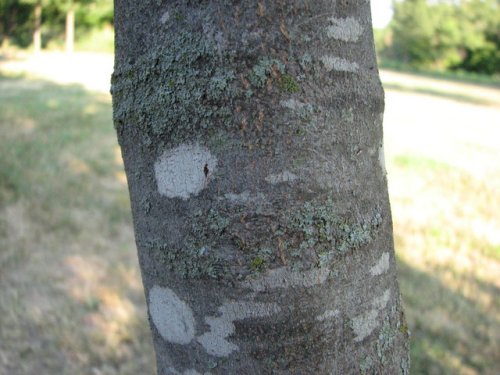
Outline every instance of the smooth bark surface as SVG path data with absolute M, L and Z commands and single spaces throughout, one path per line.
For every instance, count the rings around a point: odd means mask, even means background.
M 296 0 L 292 1 L 115 1 L 116 57 L 112 86 L 115 123 L 129 183 L 136 238 L 154 340 L 159 374 L 392 374 L 408 372 L 408 330 L 403 316 L 397 281 L 382 143 L 383 93 L 375 60 L 369 1 Z

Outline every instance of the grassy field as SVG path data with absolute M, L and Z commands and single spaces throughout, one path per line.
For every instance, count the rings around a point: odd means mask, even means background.
M 111 120 L 110 98 L 108 94 L 88 92 L 76 85 L 59 85 L 35 79 L 1 77 L 0 85 L 0 375 L 97 374 L 152 374 L 154 370 L 153 349 L 147 326 L 145 304 L 135 252 L 126 182 Z
M 146 320 L 145 304 L 135 252 L 126 182 L 111 120 L 110 98 L 104 82 L 99 85 L 60 84 L 21 73 L 28 65 L 0 76 L 0 375 L 30 375 L 69 374 L 73 375 L 154 374 L 153 351 Z M 394 218 L 401 287 L 412 335 L 412 374 L 500 374 L 500 103 L 498 90 L 424 81 L 417 77 L 385 72 L 382 77 L 388 88 L 385 125 L 386 158 Z M 101 91 L 89 91 L 83 87 L 104 87 Z M 82 62 L 78 69 L 92 65 Z

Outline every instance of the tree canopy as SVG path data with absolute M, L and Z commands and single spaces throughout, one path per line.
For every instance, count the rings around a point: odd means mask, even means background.
M 388 29 L 388 33 L 381 48 L 381 56 L 406 63 L 418 67 L 426 67 L 442 69 L 458 69 L 489 74 L 496 74 L 500 72 L 500 2 L 496 0 L 439 0 L 435 1 L 419 0 L 397 0 L 393 3 L 394 15 Z
M 0 0 L 0 45 L 7 41 L 11 44 L 21 47 L 28 47 L 32 42 L 32 36 L 35 23 L 34 19 L 35 15 L 34 10 L 37 5 L 43 6 L 42 19 L 42 29 L 44 44 L 50 43 L 50 41 L 60 39 L 64 33 L 65 17 L 69 8 L 74 8 L 77 29 L 80 33 L 84 33 L 96 28 L 102 27 L 106 24 L 112 24 L 113 20 L 113 0 Z

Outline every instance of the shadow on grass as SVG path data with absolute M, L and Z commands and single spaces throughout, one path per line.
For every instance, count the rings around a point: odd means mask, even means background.
M 498 360 L 498 342 L 495 342 L 495 335 L 500 331 L 500 326 L 494 312 L 486 309 L 477 302 L 451 289 L 438 278 L 441 270 L 432 270 L 433 274 L 417 270 L 398 258 L 399 277 L 402 295 L 409 325 L 412 333 L 411 342 L 411 361 L 413 374 L 446 374 L 469 373 L 494 374 Z M 493 299 L 498 295 L 499 290 L 493 285 L 475 279 L 469 281 L 483 292 L 490 294 Z
M 421 87 L 416 87 L 403 85 L 395 83 L 383 83 L 384 89 L 408 93 L 412 93 L 432 96 L 464 103 L 474 104 L 478 105 L 495 106 L 500 106 L 497 102 L 475 96 L 464 94 L 445 91 L 431 88 Z

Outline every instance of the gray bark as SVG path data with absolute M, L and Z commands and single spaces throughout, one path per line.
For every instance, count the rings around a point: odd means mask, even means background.
M 128 178 L 138 252 L 152 330 L 159 374 L 392 374 L 408 372 L 408 330 L 404 320 L 398 288 L 382 144 L 383 93 L 376 64 L 368 1 L 297 0 L 287 1 L 151 1 L 119 0 L 115 1 L 116 57 L 112 85 L 115 124 Z

